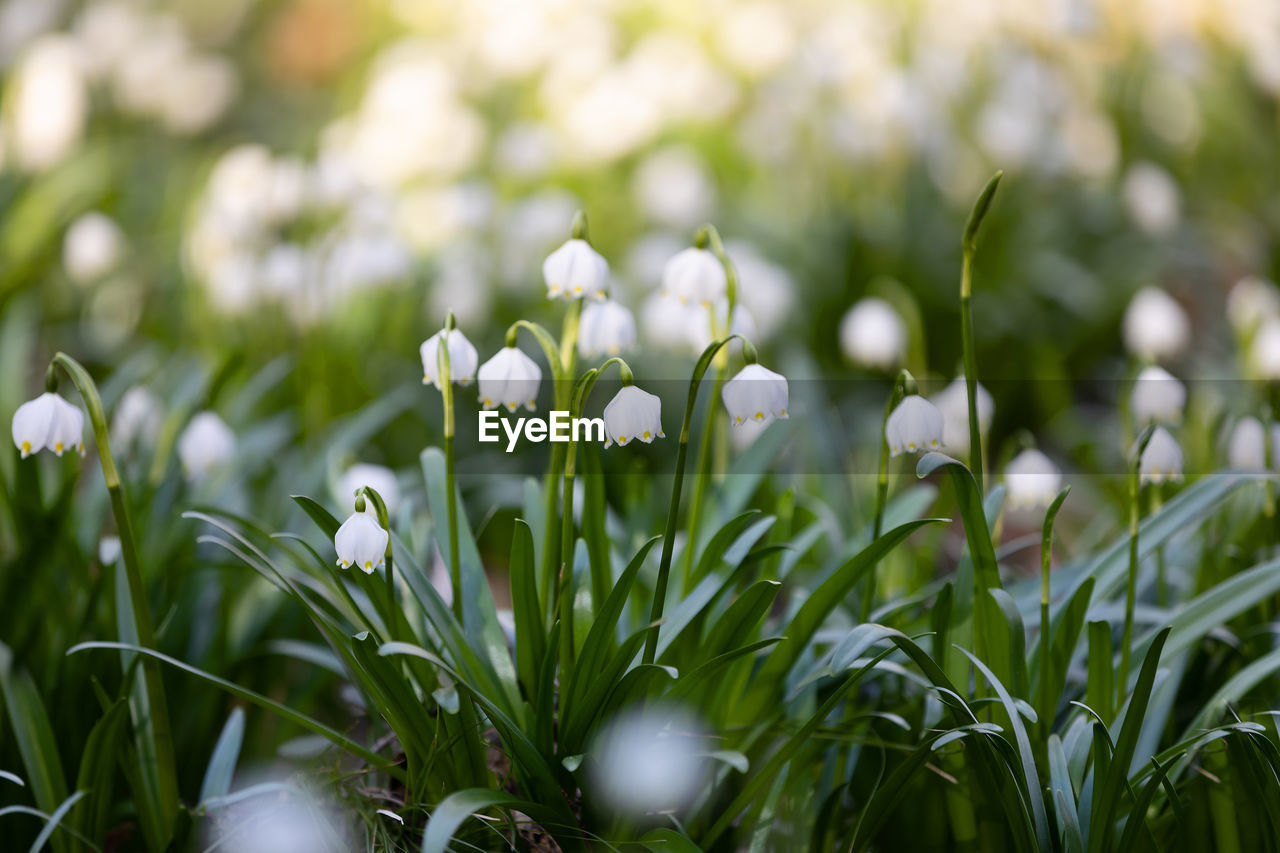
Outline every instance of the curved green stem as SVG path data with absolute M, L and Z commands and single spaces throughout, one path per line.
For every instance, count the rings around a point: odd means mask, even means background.
M 977 246 L 977 236 L 981 223 L 989 208 L 1003 173 L 999 170 L 985 186 L 975 203 L 968 220 L 962 241 L 963 253 L 960 296 L 962 351 L 966 385 L 971 454 L 971 467 L 978 486 L 979 494 L 984 495 L 984 468 L 980 426 L 978 416 L 976 394 L 977 390 L 976 359 L 971 306 L 972 284 L 972 265 Z
M 1140 466 L 1141 458 L 1154 432 L 1155 426 L 1149 426 L 1140 434 L 1135 446 L 1129 472 L 1129 548 L 1124 621 L 1121 650 L 1121 664 L 1116 683 L 1118 693 L 1116 711 L 1122 706 L 1127 688 L 1130 663 L 1132 638 L 1136 600 L 1136 582 L 1139 565 L 1139 552 L 1138 541 L 1141 512 L 1140 501 Z
M 109 431 L 104 409 L 95 384 L 83 365 L 64 353 L 58 352 L 50 362 L 65 372 L 79 391 L 88 411 L 117 529 L 138 645 L 150 649 L 156 648 L 154 630 L 140 567 L 135 536 L 127 496 L 108 443 Z M 169 842 L 169 835 L 177 814 L 179 800 L 172 733 L 159 663 L 151 656 L 144 656 L 141 662 L 145 707 L 131 704 L 135 725 L 142 733 L 142 741 L 139 745 L 139 761 L 155 768 L 154 791 L 150 792 L 157 812 L 154 816 L 142 815 L 149 848 L 162 850 Z M 140 804 L 140 813 L 149 811 L 148 807 Z M 149 781 L 144 771 L 144 786 Z
M 886 432 L 889 417 L 905 395 L 908 381 L 914 386 L 914 380 L 908 372 L 903 369 L 896 377 L 884 411 L 880 433 L 880 447 L 875 510 L 873 525 L 872 541 L 878 540 L 883 528 L 883 517 L 887 500 L 888 484 L 889 448 Z M 869 619 L 876 592 L 877 582 L 876 571 L 878 566 L 873 566 L 868 572 L 865 590 L 860 609 L 860 621 L 866 623 Z
M 1056 697 L 1051 694 L 1054 685 L 1050 684 L 1049 674 L 1052 667 L 1051 661 L 1052 655 L 1050 627 L 1050 583 L 1053 529 L 1056 517 L 1063 503 L 1070 492 L 1070 485 L 1060 491 L 1047 510 L 1042 527 L 1041 560 L 1041 600 L 1040 647 L 1040 706 L 1037 713 L 1044 736 L 1041 740 L 1045 741 L 1052 727 L 1052 719 L 1056 706 Z

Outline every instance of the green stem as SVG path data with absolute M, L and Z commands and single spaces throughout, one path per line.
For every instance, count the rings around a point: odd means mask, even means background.
M 889 417 L 906 394 L 907 384 L 914 387 L 915 381 L 908 371 L 902 370 L 896 377 L 884 411 L 880 433 L 880 447 L 875 510 L 873 525 L 872 541 L 878 540 L 883 528 L 883 517 L 887 501 L 890 452 L 886 432 Z M 869 620 L 877 585 L 876 569 L 874 565 L 869 572 L 860 611 L 860 621 L 865 623 Z
M 460 623 L 463 618 L 463 597 L 461 579 L 456 498 L 455 456 L 453 444 L 455 431 L 455 415 L 448 336 L 453 327 L 453 318 L 451 313 L 446 321 L 445 333 L 437 350 L 437 357 L 443 408 L 443 448 L 446 470 L 446 506 L 448 530 L 450 580 L 452 589 L 452 611 Z M 388 545 L 387 566 L 387 580 L 392 602 L 394 598 L 391 575 L 390 548 Z
M 962 242 L 963 253 L 960 295 L 962 348 L 967 394 L 971 455 L 970 465 L 977 483 L 980 496 L 984 494 L 984 469 L 980 426 L 978 417 L 976 396 L 977 388 L 976 361 L 971 305 L 972 287 L 972 265 L 977 246 L 977 236 L 981 223 L 989 208 L 1003 173 L 999 170 L 989 181 L 975 202 L 966 226 Z
M 1053 717 L 1058 698 L 1050 693 L 1054 686 L 1049 678 L 1052 667 L 1050 596 L 1051 585 L 1050 580 L 1052 556 L 1052 540 L 1054 523 L 1059 510 L 1070 491 L 1070 486 L 1066 486 L 1057 496 L 1047 510 L 1042 527 L 1041 566 L 1040 679 L 1040 704 L 1038 715 L 1043 736 L 1041 740 L 1042 745 L 1052 729 Z
M 88 410 L 121 546 L 121 560 L 124 566 L 137 637 L 140 647 L 156 649 L 155 637 L 137 552 L 137 546 L 126 493 L 109 446 L 109 431 L 103 406 L 95 384 L 86 369 L 71 357 L 59 351 L 50 363 L 63 369 L 77 387 Z M 141 761 L 148 750 L 154 753 L 154 765 L 158 790 L 154 792 L 159 813 L 158 838 L 149 838 L 148 843 L 153 849 L 166 847 L 177 812 L 179 801 L 172 733 L 159 662 L 147 654 L 141 662 L 147 708 L 133 707 L 135 725 L 152 739 L 148 749 L 139 749 Z
M 1129 474 L 1129 546 L 1124 627 L 1122 636 L 1121 665 L 1116 682 L 1118 695 L 1117 700 L 1117 712 L 1123 703 L 1128 681 L 1135 607 L 1136 603 L 1136 583 L 1139 561 L 1138 537 L 1141 511 L 1140 504 L 1140 463 L 1142 455 L 1154 431 L 1154 427 L 1148 426 L 1139 437 L 1135 446 Z

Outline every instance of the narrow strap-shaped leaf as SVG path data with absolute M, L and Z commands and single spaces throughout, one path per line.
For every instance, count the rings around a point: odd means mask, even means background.
M 467 818 L 478 812 L 495 807 L 519 811 L 539 821 L 541 816 L 548 812 L 538 803 L 524 800 L 500 790 L 484 788 L 475 788 L 454 792 L 439 803 L 431 814 L 423 836 L 422 853 L 446 853 L 449 848 L 449 843 Z

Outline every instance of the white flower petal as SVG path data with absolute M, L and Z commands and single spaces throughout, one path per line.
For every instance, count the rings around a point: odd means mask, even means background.
M 682 302 L 697 304 L 712 304 L 727 293 L 727 279 L 723 264 L 713 253 L 705 249 L 690 247 L 676 254 L 667 264 L 663 271 L 662 290 Z
M 905 453 L 920 453 L 941 448 L 944 423 L 943 415 L 933 403 L 918 395 L 909 395 L 902 400 L 890 415 L 885 425 L 885 437 L 893 457 Z
M 584 240 L 575 238 L 569 240 L 549 255 L 543 262 L 543 274 L 549 297 L 570 299 L 582 297 L 600 300 L 607 298 L 609 281 L 609 266 L 607 261 Z
M 758 364 L 748 364 L 722 388 L 722 398 L 730 417 L 731 423 L 737 425 L 748 421 L 767 422 L 776 418 L 787 418 L 789 401 L 787 380 L 781 375 L 769 370 Z

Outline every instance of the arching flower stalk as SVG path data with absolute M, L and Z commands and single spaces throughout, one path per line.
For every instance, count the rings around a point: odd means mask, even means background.
M 1003 172 L 998 170 L 984 188 L 975 203 L 966 226 L 962 241 L 962 266 L 960 295 L 962 351 L 969 415 L 970 446 L 971 450 L 970 465 L 978 486 L 979 494 L 984 496 L 984 472 L 980 419 L 978 410 L 975 344 L 973 335 L 971 301 L 972 291 L 972 264 L 976 252 L 978 231 L 992 201 Z

